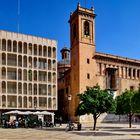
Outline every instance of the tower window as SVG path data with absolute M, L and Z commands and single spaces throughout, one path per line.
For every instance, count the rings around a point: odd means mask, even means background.
M 73 27 L 73 38 L 77 37 L 76 36 L 76 24 L 74 24 Z
M 87 21 L 85 21 L 84 24 L 84 35 L 89 36 L 90 34 L 89 26 L 89 22 Z
M 87 58 L 87 64 L 91 63 L 90 62 L 89 58 L 88 60 Z
M 90 79 L 90 75 L 91 74 L 87 73 L 87 79 Z

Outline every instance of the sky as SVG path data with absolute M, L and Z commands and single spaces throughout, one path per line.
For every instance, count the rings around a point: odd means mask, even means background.
M 19 23 L 19 32 L 25 34 L 33 35 L 43 37 L 50 39 L 54 39 L 58 41 L 58 60 L 62 59 L 61 58 L 60 51 L 64 46 L 70 47 L 70 29 L 68 21 L 70 16 L 70 12 L 73 12 L 76 8 L 79 1 L 81 6 L 89 9 L 93 6 L 97 15 L 95 21 L 95 28 L 96 38 L 95 36 L 96 44 L 96 51 L 109 54 L 131 58 L 136 59 L 140 59 L 140 4 L 140 0 L 0 0 L 0 30 L 4 30 L 14 32 L 18 31 L 17 27 L 17 23 Z M 18 1 L 20 1 L 20 14 L 18 17 Z

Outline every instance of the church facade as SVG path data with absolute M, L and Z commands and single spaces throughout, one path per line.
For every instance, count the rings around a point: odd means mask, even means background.
M 96 52 L 95 35 L 95 18 L 96 16 L 94 12 L 94 8 L 89 9 L 81 7 L 79 3 L 76 10 L 72 13 L 71 13 L 69 22 L 70 24 L 70 50 L 66 48 L 61 50 L 62 58 L 61 62 L 58 62 L 58 106 L 59 114 L 62 115 L 63 119 L 70 119 L 74 121 L 78 119 L 74 114 L 79 102 L 78 99 L 77 94 L 85 92 L 87 86 L 91 87 L 97 84 L 103 89 L 107 89 L 109 92 L 113 92 L 114 96 L 118 96 L 126 89 L 137 89 L 140 82 L 140 61 L 136 60 L 104 53 Z M 89 116 L 84 116 L 84 119 L 80 116 L 80 120 L 90 120 Z M 70 62 L 69 59 L 69 50 L 70 52 Z

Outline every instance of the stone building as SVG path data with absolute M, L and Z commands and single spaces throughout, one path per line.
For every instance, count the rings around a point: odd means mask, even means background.
M 123 57 L 107 54 L 96 52 L 95 35 L 95 18 L 96 16 L 94 12 L 94 8 L 89 9 L 81 7 L 78 3 L 77 9 L 72 13 L 71 13 L 69 22 L 70 24 L 70 64 L 69 69 L 65 69 L 65 65 L 63 65 L 64 72 L 63 76 L 59 77 L 58 82 L 59 82 L 58 87 L 58 96 L 62 97 L 57 101 L 60 103 L 58 107 L 60 115 L 62 115 L 64 119 L 66 118 L 74 120 L 78 119 L 74 116 L 75 110 L 78 104 L 78 99 L 77 94 L 85 92 L 86 86 L 93 86 L 98 83 L 102 89 L 107 89 L 114 93 L 114 97 L 120 94 L 126 89 L 137 89 L 140 82 L 140 61 Z M 79 120 L 90 120 L 90 116 L 82 116 Z M 59 65 L 58 63 L 58 74 L 59 72 Z M 62 64 L 61 67 L 62 70 Z
M 18 110 L 48 110 L 53 111 L 57 110 L 57 59 L 56 55 L 57 49 L 57 42 L 54 40 L 50 40 L 46 38 L 37 37 L 23 34 L 4 31 L 0 31 L 0 112 L 3 113 L 3 112 L 15 109 Z

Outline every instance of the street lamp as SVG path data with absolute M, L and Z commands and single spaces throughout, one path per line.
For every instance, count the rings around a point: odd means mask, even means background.
M 70 121 L 70 102 L 72 98 L 72 95 L 70 93 L 68 96 L 68 121 Z

